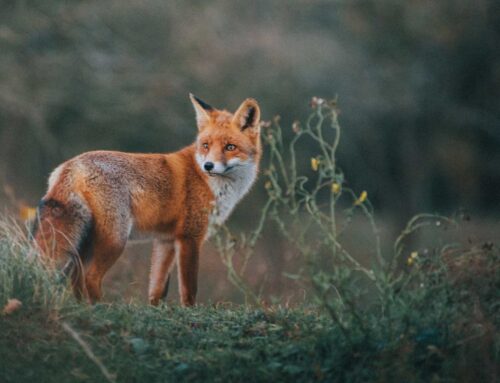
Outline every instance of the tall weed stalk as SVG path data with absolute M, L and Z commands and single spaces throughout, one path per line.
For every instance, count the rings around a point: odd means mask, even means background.
M 268 197 L 255 230 L 249 234 L 234 234 L 226 227 L 221 228 L 216 239 L 217 248 L 228 271 L 228 277 L 251 302 L 261 303 L 261 294 L 254 291 L 245 281 L 246 266 L 267 223 L 273 222 L 287 241 L 300 255 L 304 261 L 300 272 L 287 275 L 311 289 L 317 303 L 326 310 L 349 342 L 355 337 L 370 337 L 374 320 L 380 324 L 376 327 L 383 339 L 394 339 L 409 330 L 416 321 L 423 325 L 424 319 L 415 317 L 419 307 L 428 308 L 425 321 L 436 323 L 449 321 L 453 310 L 438 310 L 439 305 L 445 306 L 453 290 L 442 255 L 451 248 L 447 245 L 438 246 L 425 256 L 407 246 L 409 238 L 427 227 L 434 228 L 456 226 L 454 219 L 432 214 L 421 214 L 411 219 L 396 240 L 392 252 L 383 252 L 380 233 L 367 191 L 355 191 L 349 185 L 336 157 L 342 133 L 338 118 L 337 102 L 313 98 L 311 115 L 303 125 L 296 121 L 292 126 L 292 135 L 281 128 L 279 118 L 263 123 L 263 138 L 267 152 L 267 164 L 263 170 Z M 370 243 L 371 251 L 361 257 L 350 252 L 344 243 L 347 230 L 358 230 L 354 222 L 359 223 L 359 217 L 366 220 L 370 231 L 361 233 Z M 315 147 L 316 153 L 312 158 L 304 158 L 301 149 Z M 242 257 L 241 267 L 235 267 L 235 257 Z

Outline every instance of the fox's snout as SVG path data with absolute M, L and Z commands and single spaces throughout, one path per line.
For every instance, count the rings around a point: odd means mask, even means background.
M 228 172 L 234 167 L 229 164 L 229 162 L 234 162 L 234 160 L 232 161 L 227 162 L 227 163 L 223 161 L 214 161 L 208 158 L 204 159 L 201 159 L 200 164 L 203 170 L 211 175 L 214 175 L 223 174 Z

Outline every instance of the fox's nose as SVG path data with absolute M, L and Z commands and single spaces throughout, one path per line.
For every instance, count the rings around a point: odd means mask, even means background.
M 214 163 L 212 162 L 206 162 L 204 165 L 204 169 L 207 171 L 211 171 L 214 167 Z

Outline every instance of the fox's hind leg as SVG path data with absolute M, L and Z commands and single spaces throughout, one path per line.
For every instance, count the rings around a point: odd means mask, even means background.
M 64 274 L 71 278 L 73 289 L 77 298 L 81 297 L 84 288 L 83 271 L 83 265 L 86 259 L 87 249 L 91 236 L 93 221 L 91 212 L 84 200 L 74 195 L 64 202 L 50 198 L 43 199 L 39 205 L 38 212 L 32 231 L 33 238 L 41 256 L 43 262 L 57 268 L 62 268 Z
M 163 296 L 165 296 L 168 281 L 171 270 L 174 264 L 175 256 L 176 253 L 173 239 L 158 239 L 154 241 L 150 275 L 149 292 L 149 302 L 153 305 L 158 305 Z
M 92 254 L 92 258 L 85 273 L 85 282 L 87 295 L 90 303 L 94 303 L 102 298 L 102 281 L 106 272 L 110 269 L 122 253 L 125 246 L 125 242 L 121 243 L 110 243 L 101 240 L 95 242 Z
M 89 302 L 93 303 L 101 299 L 102 295 L 102 281 L 107 271 L 112 267 L 123 251 L 127 240 L 128 234 L 128 230 L 112 230 L 113 225 L 109 225 L 106 231 L 100 230 L 97 226 L 91 253 L 90 260 L 85 272 L 85 283 Z

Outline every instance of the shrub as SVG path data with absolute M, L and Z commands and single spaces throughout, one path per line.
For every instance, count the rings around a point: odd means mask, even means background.
M 216 244 L 228 269 L 229 278 L 252 302 L 261 302 L 260 294 L 245 284 L 244 271 L 266 223 L 273 222 L 287 241 L 302 257 L 304 266 L 299 273 L 287 275 L 311 290 L 316 303 L 327 312 L 340 333 L 353 359 L 357 354 L 374 358 L 368 365 L 377 365 L 381 380 L 394 380 L 415 377 L 426 379 L 443 374 L 456 377 L 474 375 L 486 381 L 495 376 L 500 344 L 496 332 L 499 322 L 498 305 L 494 297 L 500 296 L 499 249 L 492 244 L 473 246 L 458 243 L 446 244 L 440 238 L 440 233 L 457 229 L 460 220 L 433 214 L 420 214 L 411 219 L 394 243 L 392 251 L 383 251 L 373 207 L 366 191 L 357 192 L 351 189 L 336 159 L 341 133 L 336 102 L 315 98 L 312 102 L 313 111 L 304 125 L 297 122 L 292 125 L 293 137 L 289 140 L 277 120 L 264 123 L 264 141 L 270 154 L 264 172 L 268 197 L 256 229 L 248 235 L 235 235 L 226 227 L 221 229 Z M 372 239 L 371 252 L 361 257 L 350 252 L 344 244 L 346 230 L 358 230 L 353 221 L 359 222 L 359 216 L 367 220 L 370 231 L 357 235 Z M 412 248 L 411 240 L 414 235 L 426 230 L 435 233 L 436 240 L 426 244 L 425 248 Z M 300 155 L 304 145 L 316 147 L 317 155 L 308 160 Z M 243 253 L 243 266 L 237 270 L 233 258 Z M 304 169 L 303 163 L 310 163 L 310 169 Z M 464 369 L 456 369 L 457 364 L 465 365 Z

